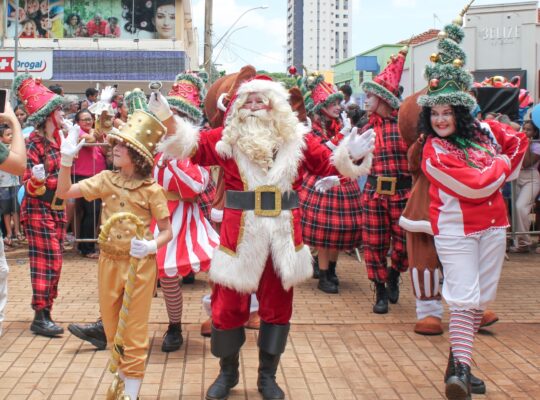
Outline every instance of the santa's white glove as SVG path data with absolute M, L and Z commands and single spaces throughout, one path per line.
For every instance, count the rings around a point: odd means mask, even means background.
M 41 181 L 45 180 L 46 175 L 45 172 L 44 165 L 42 164 L 37 164 L 32 167 L 32 178 L 33 176 L 36 180 Z
M 107 103 L 111 103 L 113 97 L 116 91 L 116 88 L 112 86 L 106 86 L 101 92 L 99 100 L 102 102 Z
M 342 135 L 347 136 L 351 133 L 352 128 L 352 124 L 351 123 L 350 118 L 348 118 L 347 114 L 344 110 L 341 114 L 341 117 L 343 126 L 340 132 Z
M 148 102 L 148 107 L 151 112 L 161 121 L 165 121 L 173 115 L 168 102 L 166 98 L 162 94 L 158 92 L 152 93 Z
M 372 128 L 366 131 L 359 136 L 357 132 L 358 129 L 356 127 L 352 129 L 350 136 L 347 138 L 347 142 L 346 144 L 350 155 L 353 160 L 363 159 L 368 154 L 373 152 L 375 143 L 375 132 Z
M 61 136 L 61 145 L 60 149 L 61 157 L 61 165 L 65 167 L 71 167 L 73 163 L 73 160 L 80 150 L 85 143 L 85 139 L 78 141 L 80 132 L 80 127 L 76 124 L 70 128 L 66 137 Z
M 330 189 L 340 184 L 340 180 L 338 176 L 332 175 L 334 176 L 328 176 L 320 179 L 316 181 L 314 186 L 315 190 L 319 191 L 320 192 L 325 192 Z
M 154 240 L 138 239 L 134 237 L 131 241 L 130 255 L 137 258 L 143 258 L 150 254 L 155 254 L 157 251 L 157 242 Z

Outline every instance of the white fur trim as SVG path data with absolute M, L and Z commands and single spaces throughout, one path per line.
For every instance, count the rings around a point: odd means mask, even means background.
M 237 92 L 238 97 L 246 93 L 274 92 L 277 95 L 287 100 L 289 98 L 289 94 L 282 83 L 278 82 L 260 79 L 254 79 L 241 84 Z
M 211 221 L 218 223 L 221 223 L 223 219 L 223 210 L 215 209 L 217 208 L 212 208 L 210 218 L 211 216 Z
M 342 140 L 335 151 L 333 152 L 332 161 L 336 168 L 340 173 L 342 175 L 349 178 L 356 179 L 361 176 L 369 174 L 372 164 L 373 155 L 370 153 L 365 157 L 363 159 L 360 165 L 355 165 L 350 156 L 347 147 L 347 140 Z
M 216 143 L 216 147 L 215 148 L 217 153 L 224 159 L 228 159 L 232 157 L 233 153 L 233 151 L 232 146 L 227 143 L 226 143 L 221 139 Z
M 283 211 L 279 217 L 263 217 L 255 216 L 253 211 L 245 211 L 243 240 L 238 244 L 235 257 L 218 248 L 215 249 L 209 272 L 209 280 L 243 293 L 250 293 L 257 290 L 268 256 L 272 257 L 274 270 L 281 279 L 284 289 L 288 290 L 293 286 L 309 278 L 312 274 L 312 258 L 308 247 L 304 245 L 300 250 L 296 251 L 292 238 L 291 211 Z
M 200 135 L 199 129 L 186 120 L 177 116 L 173 116 L 176 124 L 176 132 L 172 135 L 165 136 L 165 137 L 157 146 L 157 151 L 164 153 L 165 157 L 182 160 L 191 156 L 193 152 L 197 147 Z
M 421 233 L 425 233 L 433 235 L 432 227 L 430 222 L 425 220 L 412 220 L 407 218 L 402 215 L 399 220 L 399 226 L 409 232 Z
M 227 111 L 227 109 L 223 103 L 223 99 L 227 96 L 227 93 L 222 93 L 219 97 L 217 101 L 217 108 L 222 111 L 225 112 Z

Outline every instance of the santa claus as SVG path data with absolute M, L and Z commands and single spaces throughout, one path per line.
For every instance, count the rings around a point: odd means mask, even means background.
M 171 133 L 158 148 L 171 157 L 181 159 L 191 156 L 192 161 L 200 165 L 218 165 L 224 170 L 225 204 L 220 234 L 220 246 L 215 250 L 208 276 L 215 284 L 212 291 L 212 321 L 211 352 L 220 359 L 220 374 L 207 391 L 206 399 L 225 399 L 239 380 L 239 351 L 245 340 L 244 323 L 249 319 L 250 293 L 255 292 L 259 301 L 259 312 L 261 323 L 258 339 L 259 352 L 258 389 L 265 399 L 282 399 L 285 395 L 276 383 L 275 376 L 281 355 L 285 349 L 292 312 L 293 286 L 312 275 L 310 251 L 302 242 L 301 212 L 297 193 L 305 171 L 319 176 L 340 175 L 356 178 L 369 172 L 374 142 L 372 131 L 363 135 L 351 134 L 333 153 L 310 134 L 305 126 L 299 122 L 288 101 L 289 94 L 280 83 L 271 81 L 268 77 L 258 76 L 253 80 L 243 83 L 230 103 L 223 127 L 201 133 L 184 120 L 168 116 L 166 100 L 158 94 L 153 95 L 148 107 L 165 123 Z

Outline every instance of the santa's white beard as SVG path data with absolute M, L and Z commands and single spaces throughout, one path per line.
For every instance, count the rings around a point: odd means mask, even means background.
M 271 115 L 268 110 L 259 110 L 255 111 L 239 109 L 238 119 L 232 123 L 231 129 L 236 137 L 236 145 L 250 160 L 258 165 L 266 171 L 272 166 L 274 154 L 283 141 L 273 123 Z

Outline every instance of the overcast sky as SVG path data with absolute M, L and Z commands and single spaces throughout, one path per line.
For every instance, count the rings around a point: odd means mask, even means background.
M 213 60 L 219 65 L 217 69 L 224 69 L 229 73 L 236 71 L 249 62 L 258 69 L 263 69 L 272 72 L 286 72 L 286 22 L 287 0 L 214 0 L 213 5 L 213 21 L 214 43 L 221 39 L 225 33 L 244 12 L 252 8 L 267 5 L 269 8 L 249 11 L 237 22 L 226 37 L 214 49 Z M 440 29 L 460 12 L 468 0 L 349 0 L 352 5 L 352 52 L 351 56 L 385 43 L 395 43 L 432 28 Z M 201 63 L 203 55 L 204 33 L 204 0 L 192 0 L 194 22 L 199 32 Z M 477 0 L 473 5 L 477 5 L 524 2 L 522 0 Z

